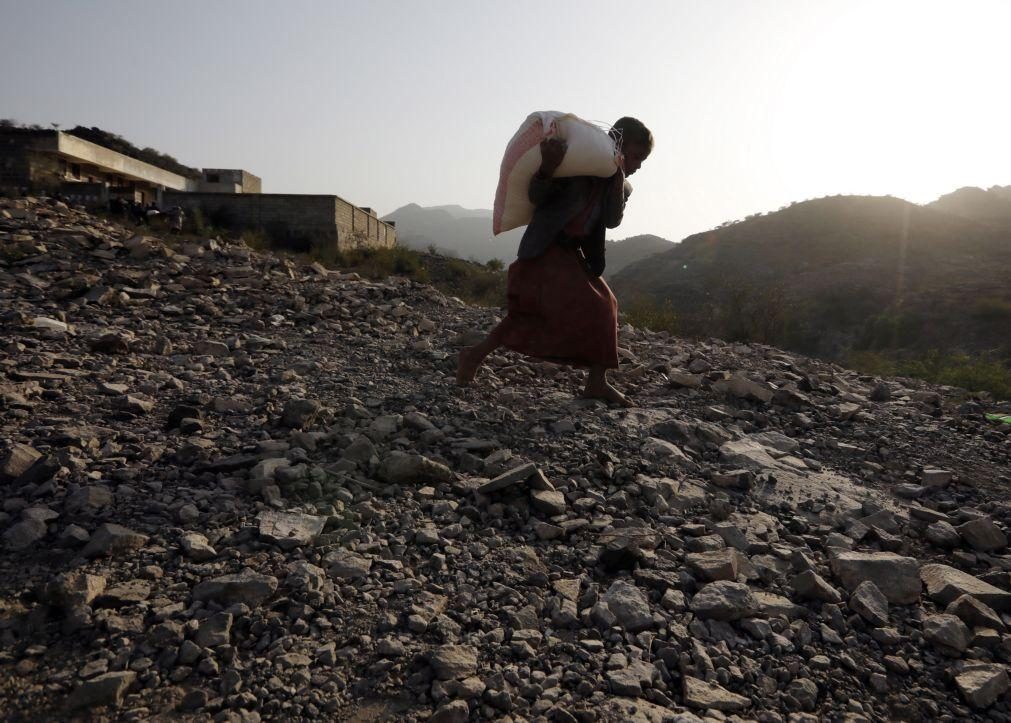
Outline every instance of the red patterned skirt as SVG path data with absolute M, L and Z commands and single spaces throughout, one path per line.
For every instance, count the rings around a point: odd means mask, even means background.
M 578 366 L 618 367 L 617 340 L 617 302 L 604 279 L 588 275 L 579 251 L 556 244 L 534 259 L 516 261 L 509 267 L 507 285 L 507 315 L 493 332 L 501 344 L 514 351 L 548 361 Z

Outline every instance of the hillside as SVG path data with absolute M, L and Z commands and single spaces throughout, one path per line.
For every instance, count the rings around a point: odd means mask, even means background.
M 497 258 L 507 265 L 514 260 L 524 228 L 515 229 L 495 237 L 491 231 L 492 211 L 485 209 L 466 209 L 456 205 L 425 207 L 409 203 L 382 218 L 396 222 L 398 242 L 406 247 L 421 251 L 434 247 L 442 254 L 484 262 Z M 608 241 L 606 277 L 610 277 L 628 264 L 668 248 L 671 242 L 656 236 L 642 235 L 622 241 Z
M 0 485 L 5 493 L 0 523 L 0 707 L 8 720 L 398 720 L 437 723 L 489 720 L 640 722 L 723 720 L 1006 720 L 1011 714 L 1006 667 L 1011 661 L 1011 560 L 1007 548 L 1010 427 L 983 416 L 999 409 L 914 380 L 872 377 L 761 344 L 691 341 L 621 326 L 622 366 L 613 379 L 637 404 L 622 410 L 577 396 L 584 372 L 495 353 L 471 389 L 454 386 L 455 352 L 494 323 L 496 315 L 404 278 L 368 280 L 303 259 L 252 250 L 240 240 L 191 236 L 163 240 L 50 201 L 0 199 Z
M 408 204 L 383 217 L 383 220 L 396 222 L 398 242 L 410 248 L 424 250 L 431 246 L 448 255 L 484 262 L 497 258 L 508 264 L 513 260 L 523 232 L 522 228 L 507 232 L 497 237 L 491 234 L 491 210 L 470 210 L 455 206 L 423 207 L 416 204 Z
M 896 198 L 836 196 L 798 203 L 782 210 L 692 236 L 665 253 L 626 268 L 612 280 L 617 295 L 627 301 L 641 295 L 670 301 L 685 333 L 726 338 L 759 340 L 838 360 L 855 349 L 941 349 L 1011 353 L 1007 336 L 1011 315 L 1011 226 L 984 222 L 940 210 L 934 205 L 921 207 Z
M 964 187 L 941 197 L 926 207 L 950 213 L 981 222 L 1004 226 L 1011 226 L 1011 186 L 994 186 L 986 190 L 976 187 Z
M 631 264 L 668 250 L 672 248 L 672 243 L 666 239 L 653 235 L 646 234 L 630 237 L 620 240 L 608 240 L 606 250 L 606 267 L 604 276 L 609 279 Z

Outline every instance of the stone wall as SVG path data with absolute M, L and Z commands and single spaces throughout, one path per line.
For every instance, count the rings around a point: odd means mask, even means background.
M 304 249 L 313 244 L 336 244 L 341 249 L 357 246 L 382 247 L 394 246 L 396 240 L 395 229 L 340 198 L 332 195 L 196 193 L 166 192 L 162 196 L 162 205 L 167 208 L 178 205 L 191 211 L 199 209 L 209 223 L 237 230 L 255 229 L 262 230 L 282 244 L 297 249 Z

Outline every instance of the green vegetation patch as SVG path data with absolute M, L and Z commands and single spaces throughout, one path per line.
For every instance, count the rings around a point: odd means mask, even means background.
M 378 280 L 391 276 L 403 276 L 419 283 L 430 284 L 446 294 L 457 297 L 472 305 L 499 307 L 505 304 L 506 275 L 499 264 L 481 264 L 418 251 L 401 246 L 378 248 L 360 246 L 341 250 L 332 245 L 312 247 L 308 256 L 328 267 L 355 272 L 367 278 Z
M 963 388 L 971 392 L 986 392 L 999 399 L 1011 399 L 1011 367 L 1005 362 L 982 356 L 975 357 L 960 353 L 946 354 L 934 350 L 917 357 L 892 357 L 876 352 L 856 352 L 849 359 L 849 366 L 860 371 L 880 376 L 902 376 L 920 379 L 933 383 Z
M 618 307 L 625 321 L 636 327 L 656 331 L 664 331 L 674 335 L 682 332 L 680 320 L 673 307 L 673 303 L 669 300 L 660 301 L 652 297 L 642 295 L 635 297 L 630 301 Z

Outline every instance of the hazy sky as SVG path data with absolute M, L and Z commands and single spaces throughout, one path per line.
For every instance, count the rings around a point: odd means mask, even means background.
M 410 202 L 491 208 L 503 146 L 531 111 L 555 108 L 604 122 L 635 114 L 655 131 L 656 151 L 632 180 L 636 190 L 616 237 L 650 232 L 675 240 L 721 223 L 804 199 L 839 193 L 891 194 L 922 203 L 963 185 L 1011 184 L 1011 95 L 1009 87 L 1011 3 L 1006 0 L 909 1 L 883 0 L 527 1 L 453 0 L 397 1 L 110 1 L 0 0 L 0 116 L 27 122 L 96 125 L 200 167 L 242 167 L 262 176 L 264 192 L 335 193 L 384 213 Z

